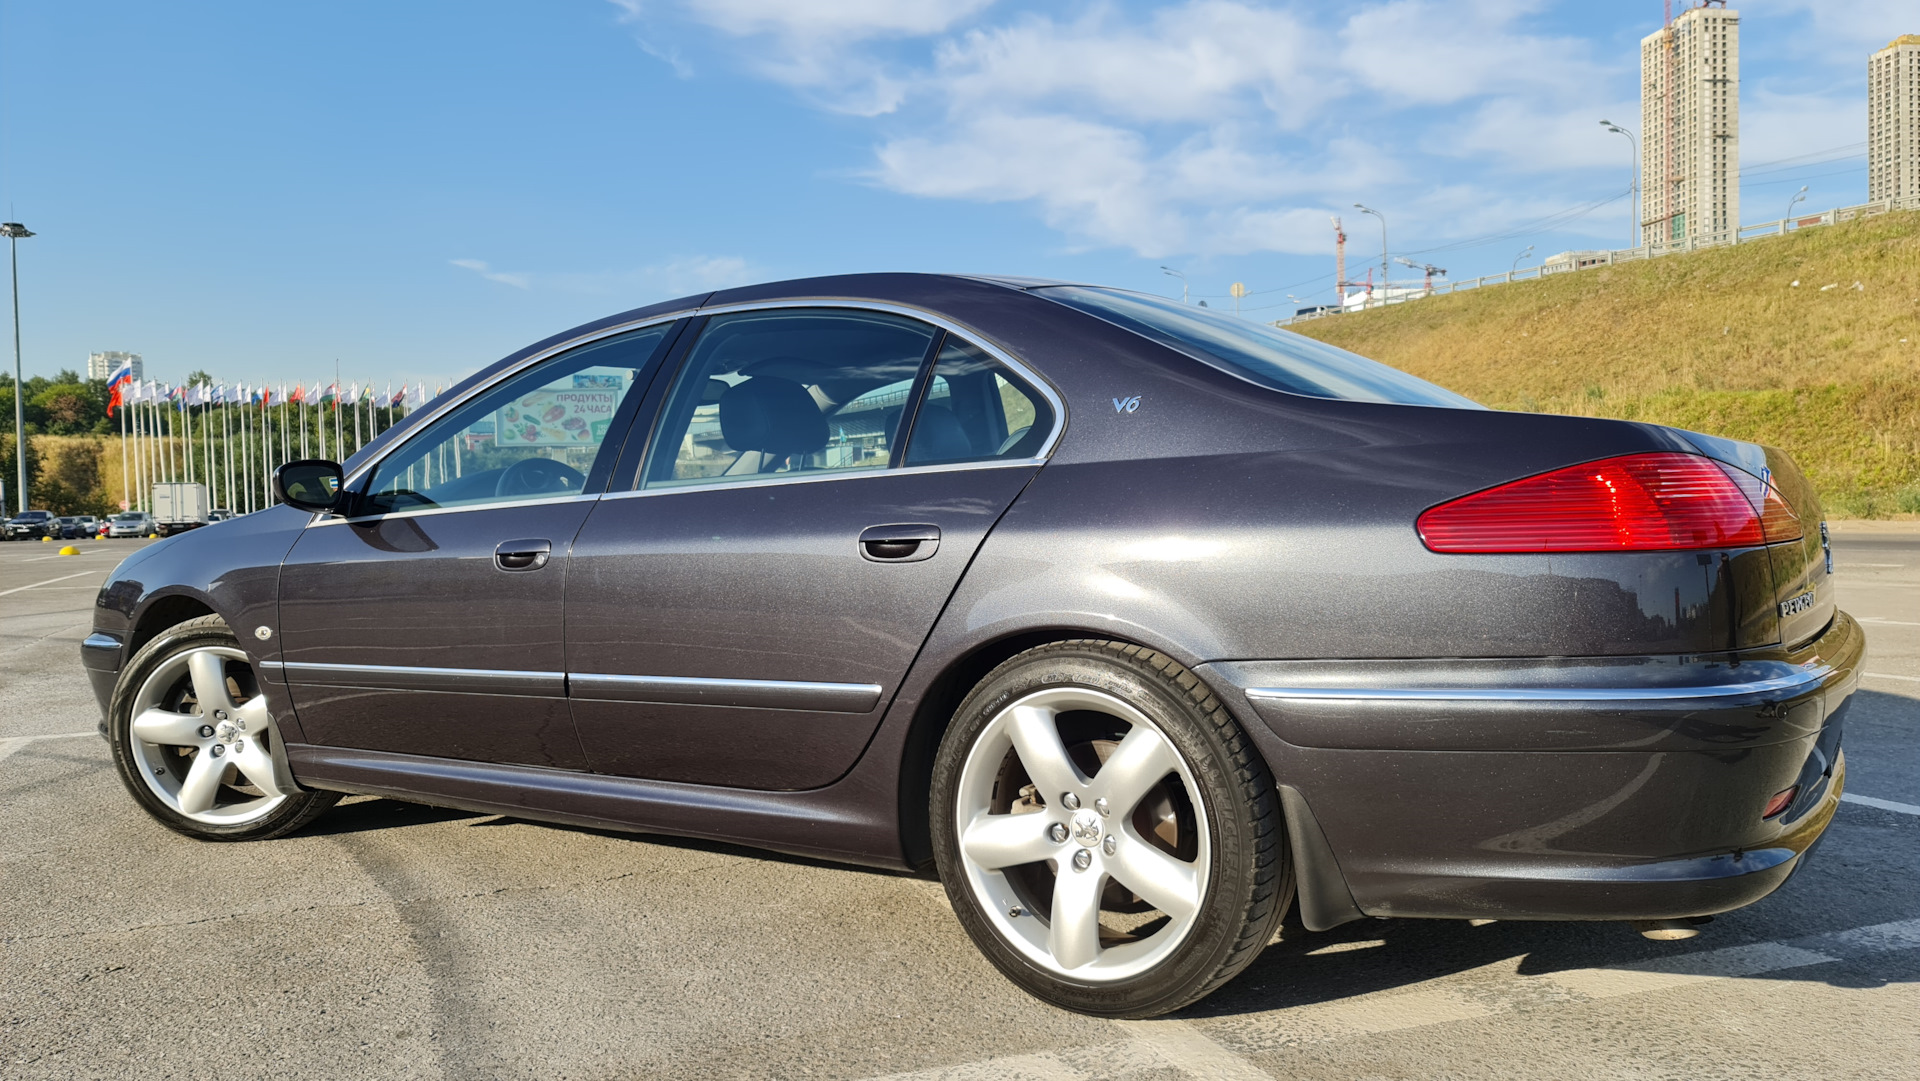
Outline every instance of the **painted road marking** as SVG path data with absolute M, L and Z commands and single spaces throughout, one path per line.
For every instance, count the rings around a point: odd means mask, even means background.
M 1841 801 L 1910 815 L 1920 816 L 1920 806 L 1849 793 L 1842 793 Z
M 1848 956 L 1920 948 L 1920 919 L 1908 919 L 1782 942 L 1764 942 L 1699 951 L 1624 964 L 1513 977 L 1517 986 L 1570 993 L 1569 1002 L 1600 1000 L 1753 977 L 1846 960 Z M 1108 1022 L 1122 1037 L 1113 1043 L 1002 1057 L 890 1075 L 869 1081 L 996 1081 L 1013 1077 L 1033 1081 L 1092 1081 L 1134 1071 L 1171 1069 L 1182 1076 L 1256 1081 L 1273 1076 L 1186 1021 Z M 1512 996 L 1504 1002 L 1484 995 L 1469 997 L 1472 988 L 1425 987 L 1403 992 L 1386 992 L 1274 1011 L 1271 1017 L 1281 1043 L 1294 1045 L 1324 1042 L 1512 1013 L 1520 1003 L 1548 1001 L 1540 995 Z
M 86 571 L 53 579 L 0 591 L 0 597 L 23 591 L 95 573 L 95 571 Z
M 1872 678 L 1886 679 L 1913 682 L 1920 682 L 1920 677 L 1882 673 L 1867 672 L 1862 675 Z
M 46 740 L 54 740 L 78 738 L 88 736 L 97 736 L 98 732 L 90 731 L 19 737 L 0 738 L 0 761 L 3 761 L 18 751 L 35 742 Z
M 1920 622 L 1895 620 L 1873 617 L 1857 617 L 1857 621 L 1864 624 L 1877 625 L 1920 626 Z

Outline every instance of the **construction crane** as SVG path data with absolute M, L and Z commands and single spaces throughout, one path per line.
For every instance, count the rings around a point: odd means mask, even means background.
M 1418 263 L 1402 257 L 1395 257 L 1395 261 L 1415 270 L 1423 271 L 1425 276 L 1424 295 L 1431 295 L 1433 286 L 1433 279 L 1436 275 L 1445 278 L 1449 272 L 1445 269 L 1429 264 Z

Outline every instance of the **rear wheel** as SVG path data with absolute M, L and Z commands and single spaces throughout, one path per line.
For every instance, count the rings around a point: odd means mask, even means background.
M 162 823 L 183 834 L 207 840 L 254 840 L 281 836 L 309 822 L 336 802 L 339 794 L 299 789 L 288 773 L 269 702 L 247 655 L 222 619 L 211 615 L 170 627 L 141 649 L 122 672 L 109 711 L 108 733 L 122 779 L 137 802 Z
M 954 909 L 979 948 L 1005 974 L 1036 996 L 1066 1008 L 1105 1016 L 1146 1017 L 1169 1012 L 1203 997 L 1247 967 L 1270 939 L 1291 898 L 1292 886 L 1275 790 L 1264 764 L 1234 720 L 1196 677 L 1166 656 L 1119 642 L 1077 641 L 1045 645 L 1015 656 L 988 675 L 961 706 L 936 757 L 931 813 L 938 867 Z

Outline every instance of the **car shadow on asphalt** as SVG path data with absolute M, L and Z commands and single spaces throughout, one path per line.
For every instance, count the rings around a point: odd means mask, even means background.
M 377 798 L 341 803 L 300 830 L 298 836 L 331 836 L 491 817 L 483 813 Z

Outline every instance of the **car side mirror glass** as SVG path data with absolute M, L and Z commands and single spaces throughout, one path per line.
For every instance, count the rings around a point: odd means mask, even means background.
M 339 464 L 326 460 L 311 459 L 291 461 L 278 467 L 273 474 L 273 490 L 281 501 L 298 509 L 319 512 L 331 512 L 338 503 L 344 472 Z

